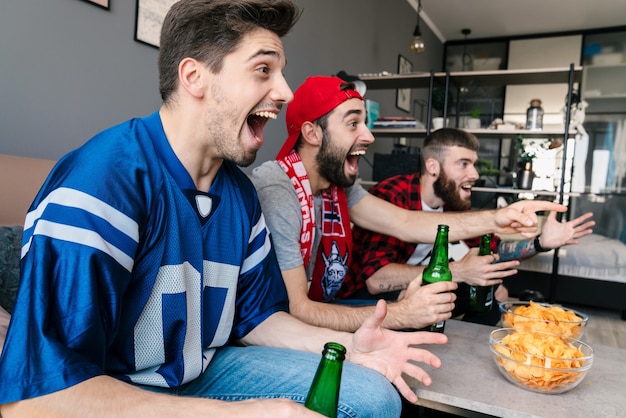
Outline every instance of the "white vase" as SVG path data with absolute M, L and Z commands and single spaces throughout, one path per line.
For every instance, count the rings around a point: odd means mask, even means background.
M 470 118 L 466 120 L 466 128 L 472 130 L 481 128 L 481 120 L 478 118 Z
M 440 129 L 444 127 L 444 118 L 442 117 L 436 117 L 432 119 L 432 131 Z M 448 124 L 448 120 L 446 117 L 446 121 L 445 125 L 447 126 Z

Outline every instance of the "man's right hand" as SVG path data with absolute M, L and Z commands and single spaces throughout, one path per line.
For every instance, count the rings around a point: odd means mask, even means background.
M 406 327 L 419 329 L 432 324 L 450 319 L 455 305 L 456 296 L 453 292 L 459 286 L 454 282 L 439 282 L 421 286 L 421 276 L 411 281 L 398 304 L 402 306 L 402 311 L 406 313 L 407 321 L 412 322 Z
M 543 211 L 548 211 L 565 212 L 568 207 L 552 202 L 537 200 L 522 200 L 495 211 L 495 221 L 497 228 L 495 232 L 499 234 L 514 234 L 518 233 L 527 238 L 532 237 L 537 234 L 538 228 L 538 222 L 536 212 Z

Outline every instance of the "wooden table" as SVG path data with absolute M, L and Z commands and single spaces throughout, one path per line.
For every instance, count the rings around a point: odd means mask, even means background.
M 445 332 L 449 339 L 447 345 L 425 345 L 420 347 L 427 348 L 442 360 L 442 367 L 438 369 L 425 368 L 434 381 L 429 388 L 410 378 L 409 383 L 419 397 L 418 404 L 428 408 L 448 412 L 467 417 L 477 417 L 492 416 L 513 418 L 530 417 L 603 417 L 626 417 L 626 350 L 598 345 L 592 345 L 595 353 L 594 363 L 582 382 L 575 388 L 565 393 L 552 395 L 533 392 L 519 388 L 506 380 L 497 369 L 488 345 L 490 331 L 497 328 L 454 320 L 447 320 Z

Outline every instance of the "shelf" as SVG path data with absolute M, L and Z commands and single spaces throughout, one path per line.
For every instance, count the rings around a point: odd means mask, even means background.
M 503 130 L 483 129 L 465 130 L 479 137 L 494 137 L 498 138 L 515 137 L 518 135 L 522 135 L 527 138 L 537 138 L 563 136 L 564 134 L 564 130 L 552 129 L 548 129 L 540 131 L 516 130 Z M 374 128 L 370 130 L 374 135 L 389 136 L 419 136 L 426 135 L 426 129 L 408 128 Z M 569 135 L 571 137 L 576 135 L 576 131 L 570 130 Z
M 535 84 L 548 84 L 569 83 L 570 67 L 555 68 L 510 70 L 457 71 L 449 73 L 451 83 L 457 87 L 461 87 L 470 85 L 493 86 Z M 430 84 L 431 73 L 418 72 L 417 73 L 401 74 L 384 73 L 383 75 L 359 75 L 360 79 L 366 83 L 368 89 L 428 88 Z M 582 77 L 582 67 L 577 65 L 574 69 L 574 82 L 580 82 Z M 434 81 L 442 84 L 445 80 L 446 72 L 438 72 L 433 74 Z

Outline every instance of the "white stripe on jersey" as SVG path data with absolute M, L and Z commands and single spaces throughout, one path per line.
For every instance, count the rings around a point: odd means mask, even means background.
M 263 244 L 258 248 L 249 256 L 245 259 L 241 269 L 241 274 L 245 273 L 249 270 L 253 268 L 263 260 L 268 254 L 270 252 L 271 246 L 269 229 L 267 228 L 263 214 L 261 214 L 258 222 L 252 229 L 250 238 L 248 243 L 250 244 L 259 234 L 264 233 L 266 234 Z
M 24 229 L 30 228 L 41 215 L 49 203 L 52 203 L 64 206 L 82 209 L 101 218 L 105 219 L 117 229 L 127 235 L 136 242 L 138 242 L 138 225 L 134 220 L 103 201 L 81 191 L 65 187 L 61 187 L 51 192 L 33 211 L 27 214 L 25 222 Z
M 33 235 L 42 235 L 57 239 L 91 247 L 99 250 L 109 255 L 124 268 L 131 272 L 134 265 L 134 259 L 110 243 L 104 240 L 102 236 L 94 231 L 82 228 L 51 222 L 44 220 L 40 220 L 36 226 Z M 26 254 L 30 246 L 32 236 L 27 243 L 22 248 L 22 257 Z
M 134 242 L 138 242 L 139 236 L 138 225 L 134 220 L 103 201 L 81 191 L 69 188 L 62 187 L 53 191 L 33 210 L 26 215 L 24 230 L 31 228 L 40 217 L 50 203 L 62 206 L 82 209 L 91 214 L 104 219 L 120 232 L 130 237 Z M 93 231 L 78 227 L 43 221 L 39 221 L 33 235 L 40 234 L 67 241 L 89 246 L 100 250 L 108 254 L 130 272 L 133 266 L 133 259 L 104 238 Z M 22 247 L 21 256 L 23 257 L 28 252 L 32 238 Z

